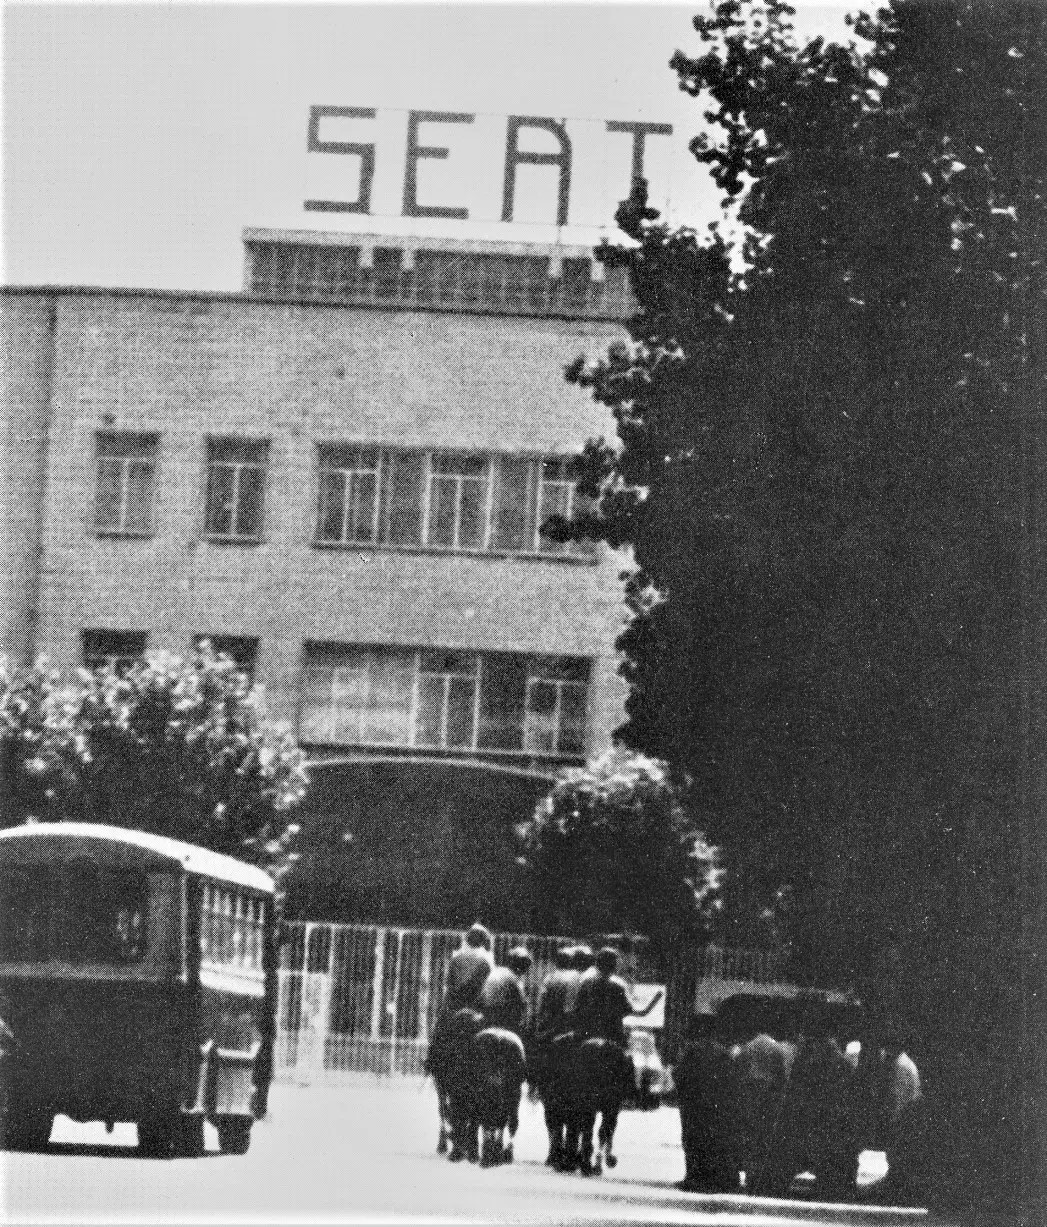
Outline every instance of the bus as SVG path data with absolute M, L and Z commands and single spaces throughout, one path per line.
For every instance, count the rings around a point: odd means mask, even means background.
M 216 1126 L 221 1152 L 241 1155 L 248 1150 L 253 1122 L 265 1115 L 272 1071 L 277 989 L 274 881 L 260 868 L 191 844 L 143 832 L 97 824 L 36 822 L 0 831 L 0 1134 L 7 1149 L 32 1150 L 47 1146 L 56 1113 L 80 1121 L 135 1122 L 140 1151 L 159 1157 L 202 1155 L 205 1144 L 204 1121 Z

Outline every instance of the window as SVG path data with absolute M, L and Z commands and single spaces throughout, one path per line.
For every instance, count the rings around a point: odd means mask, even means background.
M 537 547 L 542 553 L 570 553 L 574 542 L 557 542 L 542 534 L 543 527 L 554 516 L 570 519 L 575 510 L 575 482 L 573 476 L 573 461 L 561 458 L 542 461 L 540 465 L 537 525 L 539 536 Z
M 316 541 L 338 544 L 375 542 L 377 533 L 378 454 L 376 450 L 322 444 L 319 449 L 319 501 L 317 517 Z
M 94 523 L 97 533 L 147 536 L 153 532 L 153 506 L 156 460 L 158 440 L 156 436 L 121 433 L 104 433 L 96 436 L 96 455 L 97 477 Z
M 261 535 L 264 486 L 268 447 L 265 441 L 238 439 L 210 439 L 208 443 L 208 464 L 205 521 L 205 535 L 212 540 L 257 541 Z
M 374 247 L 369 268 L 360 247 L 252 240 L 248 242 L 250 287 L 253 293 L 326 301 L 383 302 L 406 306 L 456 310 L 461 308 L 519 314 L 565 314 L 585 318 L 626 318 L 636 310 L 625 268 L 602 268 L 603 278 L 592 280 L 592 255 L 565 256 L 559 277 L 552 277 L 549 257 L 478 251 L 456 251 L 387 247 Z M 404 267 L 403 256 L 413 252 L 413 267 Z
M 203 888 L 200 933 L 201 961 L 214 966 L 223 966 L 261 971 L 264 967 L 264 942 L 265 902 L 236 889 L 215 884 L 205 884 Z
M 446 454 L 432 456 L 429 491 L 428 544 L 460 550 L 479 550 L 485 547 L 488 516 L 489 460 L 485 456 Z
M 5 868 L 0 874 L 0 894 L 5 904 L 0 910 L 0 960 L 7 962 L 86 964 L 126 964 L 140 962 L 147 952 L 147 876 L 129 869 L 113 870 L 77 864 L 66 868 L 27 865 Z
M 588 673 L 587 662 L 574 658 L 537 658 L 527 680 L 524 749 L 538 754 L 579 754 L 583 752 Z
M 244 673 L 249 679 L 253 679 L 257 663 L 258 639 L 254 637 L 247 637 L 218 634 L 206 634 L 194 636 L 194 645 L 198 650 L 203 643 L 207 642 L 216 656 L 228 656 L 240 672 Z
M 143 658 L 147 643 L 146 632 L 102 630 L 85 630 L 82 634 L 82 654 L 85 667 L 92 670 L 111 668 L 122 674 L 137 661 Z
M 584 752 L 589 663 L 585 658 L 529 656 L 521 654 L 307 644 L 299 730 L 302 742 L 314 744 L 395 746 L 468 751 L 521 752 L 549 756 L 581 756 Z
M 318 450 L 319 467 L 317 516 L 314 540 L 319 545 L 385 545 L 441 549 L 463 552 L 497 552 L 570 556 L 591 552 L 584 543 L 554 541 L 541 533 L 542 526 L 553 514 L 569 518 L 583 509 L 576 488 L 573 459 L 523 457 L 454 452 L 393 451 L 346 444 L 322 444 Z
M 469 749 L 473 748 L 480 659 L 476 654 L 448 652 L 422 652 L 420 656 L 415 744 L 429 747 Z

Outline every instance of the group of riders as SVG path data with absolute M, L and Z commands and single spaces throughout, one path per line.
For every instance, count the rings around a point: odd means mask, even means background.
M 863 1149 L 884 1149 L 890 1167 L 882 1192 L 902 1200 L 910 1192 L 922 1118 L 919 1074 L 893 1026 L 872 1028 L 859 1044 L 813 1002 L 787 1039 L 729 1014 L 694 1017 L 673 1069 L 687 1174 L 678 1187 L 690 1191 L 787 1195 L 799 1173 L 814 1174 L 818 1196 L 851 1201 L 856 1192 L 859 1157 Z M 543 1103 L 550 1144 L 546 1162 L 559 1170 L 592 1173 L 615 1163 L 612 1146 L 618 1110 L 636 1088 L 625 1028 L 626 1017 L 637 1016 L 624 981 L 617 975 L 618 953 L 612 947 L 562 946 L 541 986 L 532 1017 L 525 984 L 533 962 L 526 948 L 513 948 L 502 967 L 494 964 L 490 931 L 476 923 L 452 958 L 427 1063 L 441 1099 L 441 1152 L 450 1141 L 451 1159 L 511 1160 L 524 1080 Z M 482 1155 L 478 1140 L 488 1129 L 508 1132 L 508 1144 L 498 1140 L 496 1154 Z M 601 1117 L 595 1155 L 593 1137 L 597 1116 Z M 648 1013 L 661 999 L 657 995 L 641 1013 Z
M 617 1109 L 633 1089 L 633 1066 L 627 1054 L 626 1017 L 635 1013 L 624 981 L 617 974 L 619 952 L 608 946 L 595 952 L 587 945 L 563 945 L 556 952 L 554 969 L 543 981 L 532 1018 L 525 985 L 533 960 L 522 946 L 510 950 L 504 965 L 494 965 L 491 932 L 475 923 L 451 959 L 445 991 L 428 1055 L 428 1072 L 434 1077 L 441 1097 L 441 1151 L 449 1140 L 451 1160 L 477 1157 L 477 1130 L 483 1131 L 485 1110 L 493 1128 L 503 1106 L 510 1147 L 501 1156 L 511 1158 L 511 1140 L 517 1129 L 521 1086 L 524 1078 L 543 1102 L 551 1141 L 547 1164 L 565 1170 L 594 1171 L 590 1114 L 602 1113 L 601 1146 L 609 1165 L 615 1162 L 610 1148 Z M 499 1081 L 505 1105 L 476 1105 L 493 1078 Z

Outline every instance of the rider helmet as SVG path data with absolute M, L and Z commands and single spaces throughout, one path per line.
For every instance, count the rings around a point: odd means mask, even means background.
M 492 937 L 490 932 L 484 925 L 475 922 L 466 933 L 466 944 L 475 948 L 482 948 L 490 950 L 492 945 Z
M 587 970 L 593 965 L 594 959 L 594 955 L 592 949 L 588 946 L 583 944 L 576 947 L 574 951 L 574 966 L 576 970 L 581 971 Z
M 510 951 L 507 960 L 507 965 L 513 973 L 519 976 L 526 974 L 532 964 L 533 960 L 529 952 L 524 947 L 516 947 Z
M 617 969 L 619 956 L 617 950 L 609 946 L 604 946 L 597 953 L 595 957 L 595 962 L 597 969 L 607 975 L 613 974 Z

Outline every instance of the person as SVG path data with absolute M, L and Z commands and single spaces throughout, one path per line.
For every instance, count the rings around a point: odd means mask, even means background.
M 582 978 L 594 965 L 595 956 L 590 946 L 583 943 L 574 947 L 571 964 L 571 968 L 575 973 L 565 992 L 564 1003 L 566 1019 L 570 1025 L 568 1029 L 573 1028 L 574 1012 L 578 989 Z
M 452 1020 L 460 1009 L 477 1009 L 479 996 L 493 966 L 491 933 L 482 924 L 474 923 L 467 932 L 462 944 L 451 957 L 444 993 L 438 1013 L 426 1059 L 426 1071 L 438 1080 L 445 1069 L 453 1047 Z
M 573 987 L 578 982 L 579 974 L 574 965 L 575 946 L 566 944 L 559 947 L 554 957 L 554 970 L 549 973 L 542 982 L 535 1013 L 534 1032 L 535 1044 L 542 1049 L 558 1035 L 570 1030 L 569 1005 Z
M 554 969 L 545 976 L 540 989 L 532 1026 L 529 1050 L 530 1083 L 533 1091 L 541 1094 L 548 1077 L 551 1045 L 559 1037 L 568 1033 L 571 1028 L 569 1002 L 579 974 L 574 967 L 575 946 L 563 943 L 554 954 Z
M 445 1010 L 452 1013 L 458 1009 L 475 1007 L 481 990 L 493 967 L 491 932 L 479 923 L 474 923 L 468 931 L 462 944 L 451 958 L 446 984 L 443 1006 Z
M 620 1045 L 624 1050 L 627 1046 L 624 1019 L 633 1013 L 626 983 L 617 975 L 618 951 L 606 945 L 596 953 L 594 966 L 580 975 L 572 1009 L 574 1028 L 583 1038 L 603 1038 Z
M 628 1043 L 624 1021 L 626 1017 L 643 1018 L 653 1011 L 663 997 L 663 991 L 657 991 L 641 1011 L 633 1007 L 625 981 L 617 973 L 619 955 L 613 947 L 605 946 L 596 954 L 593 966 L 581 973 L 573 997 L 571 1011 L 573 1027 L 584 1038 L 602 1037 L 627 1049 Z
M 509 953 L 505 966 L 494 966 L 484 982 L 477 1000 L 477 1007 L 483 1016 L 485 1027 L 495 1027 L 515 1033 L 522 1041 L 526 1032 L 528 1005 L 524 987 L 524 982 L 532 964 L 532 957 L 524 947 L 516 947 Z
M 686 1041 L 673 1071 L 678 1100 L 685 1165 L 685 1178 L 676 1186 L 683 1191 L 696 1192 L 733 1192 L 739 1189 L 741 1166 L 737 1072 L 724 1026 L 711 1015 L 696 1015 L 691 1021 Z
M 919 1175 L 922 1162 L 922 1149 L 927 1143 L 921 1080 L 917 1066 L 906 1051 L 900 1026 L 894 1024 L 884 1031 L 877 1100 L 878 1134 L 888 1165 L 887 1174 L 866 1191 L 870 1199 L 898 1204 L 908 1204 L 919 1194 Z

